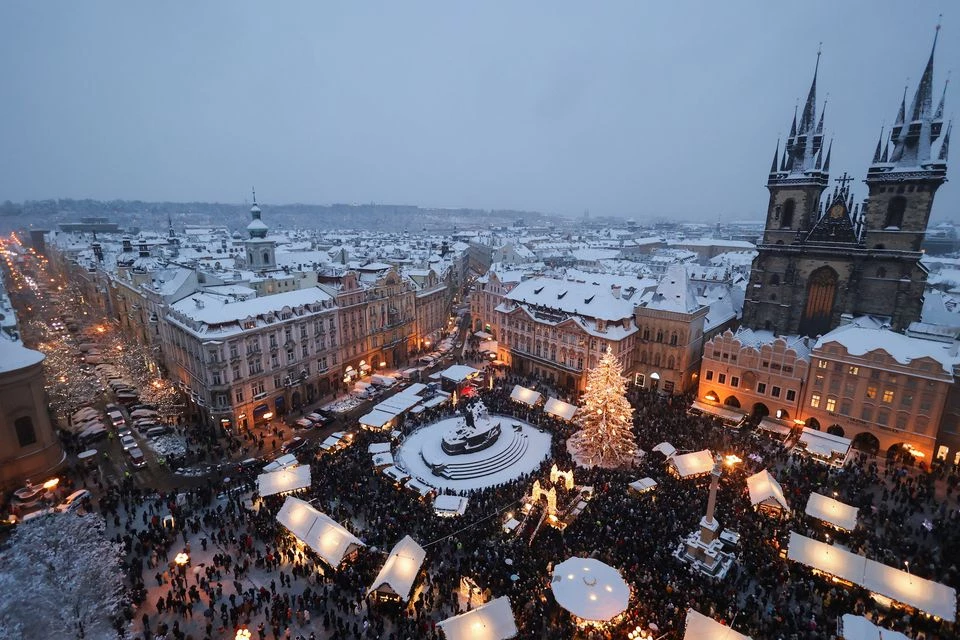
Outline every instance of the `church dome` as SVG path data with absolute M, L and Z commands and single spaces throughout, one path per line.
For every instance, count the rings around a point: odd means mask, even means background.
M 251 238 L 262 238 L 266 236 L 269 227 L 260 219 L 256 218 L 249 223 L 246 228 Z

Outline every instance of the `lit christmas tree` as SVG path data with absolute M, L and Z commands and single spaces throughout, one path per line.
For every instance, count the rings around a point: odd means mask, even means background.
M 622 365 L 609 347 L 595 369 L 589 370 L 586 388 L 576 420 L 581 429 L 568 440 L 568 450 L 578 465 L 589 467 L 617 468 L 628 465 L 633 459 L 637 448 L 632 430 L 632 408 L 625 396 L 625 383 L 621 375 Z

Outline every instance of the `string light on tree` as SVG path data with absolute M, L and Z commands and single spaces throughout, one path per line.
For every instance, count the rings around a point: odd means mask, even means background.
M 581 429 L 568 439 L 568 450 L 579 465 L 589 467 L 616 468 L 629 465 L 635 457 L 637 448 L 632 428 L 633 409 L 626 398 L 626 388 L 622 373 L 622 365 L 609 346 L 597 366 L 588 373 L 586 390 L 581 399 L 581 409 L 576 420 Z

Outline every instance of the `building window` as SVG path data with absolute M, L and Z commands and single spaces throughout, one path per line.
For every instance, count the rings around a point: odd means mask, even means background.
M 877 395 L 877 386 L 868 386 L 866 390 L 866 399 L 875 399 Z
M 15 430 L 20 447 L 24 447 L 29 446 L 37 442 L 36 432 L 33 423 L 32 418 L 28 416 L 24 416 L 15 420 L 14 425 Z
M 884 390 L 882 398 L 883 402 L 888 404 L 893 402 L 894 396 L 894 390 Z
M 840 413 L 844 415 L 850 415 L 851 407 L 851 401 L 848 399 L 842 399 L 840 406 Z
M 896 427 L 901 430 L 905 430 L 907 427 L 908 418 L 906 413 L 897 413 L 896 423 Z
M 824 376 L 821 374 L 816 374 L 813 382 L 814 386 L 819 388 L 823 386 Z
M 265 393 L 265 386 L 262 380 L 255 383 L 252 388 L 254 395 L 260 395 Z
M 761 394 L 765 394 L 766 390 L 766 383 L 758 383 L 756 389 L 757 393 L 763 395 Z
M 810 405 L 811 407 L 818 408 L 821 402 L 821 396 L 818 394 L 814 394 L 811 396 Z
M 836 408 L 836 399 L 832 398 L 827 398 L 825 407 L 827 412 L 835 412 Z
M 777 398 L 781 397 L 781 388 L 777 386 L 773 386 L 771 390 L 771 396 Z
M 828 366 L 828 362 L 825 360 L 822 359 L 818 360 L 818 368 L 822 369 L 826 369 Z
M 796 394 L 795 390 L 787 390 L 786 395 L 786 400 L 791 402 L 795 400 L 796 396 Z
M 282 381 L 280 376 L 276 375 L 273 379 L 274 388 L 279 390 L 282 386 Z
M 880 409 L 877 414 L 877 423 L 883 426 L 887 426 L 889 423 L 889 411 L 885 409 Z
M 792 226 L 796 204 L 794 198 L 789 198 L 783 203 L 780 218 L 780 228 L 787 228 Z
M 708 381 L 714 380 L 713 379 L 714 372 L 711 370 L 707 370 L 706 372 L 705 379 Z
M 884 226 L 886 228 L 899 228 L 902 226 L 904 213 L 906 208 L 906 199 L 902 196 L 895 196 L 889 201 Z
M 244 393 L 242 388 L 239 388 L 235 390 L 235 401 L 238 403 L 242 403 L 244 400 Z
M 722 373 L 721 372 L 718 376 L 718 382 L 721 384 L 725 384 L 726 380 L 726 374 Z
M 731 379 L 731 384 L 730 382 L 731 387 L 739 387 L 739 383 L 740 379 L 736 376 L 732 376 Z
M 861 413 L 861 419 L 868 422 L 872 420 L 873 414 L 873 407 L 869 406 L 863 406 Z

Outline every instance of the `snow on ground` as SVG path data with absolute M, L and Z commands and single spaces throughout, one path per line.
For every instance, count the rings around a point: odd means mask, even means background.
M 513 417 L 491 414 L 490 419 L 501 421 L 502 431 L 496 443 L 487 449 L 473 453 L 450 456 L 444 453 L 439 445 L 444 434 L 462 425 L 462 420 L 456 416 L 422 427 L 407 437 L 394 454 L 396 464 L 409 474 L 424 483 L 441 490 L 454 492 L 476 490 L 511 482 L 523 475 L 531 473 L 550 455 L 551 435 Z M 451 479 L 435 475 L 424 460 L 422 454 L 432 461 L 440 461 L 450 464 L 463 464 L 494 459 L 509 448 L 517 435 L 526 437 L 526 450 L 511 464 L 507 467 L 476 478 L 464 479 Z M 521 426 L 519 433 L 514 430 L 513 424 Z
M 322 407 L 323 411 L 329 411 L 335 413 L 344 413 L 359 406 L 365 400 L 355 396 L 344 396 Z
M 187 449 L 185 440 L 179 436 L 170 434 L 166 434 L 155 438 L 146 438 L 146 445 L 157 455 L 166 457 L 170 456 L 179 457 L 185 455 Z

